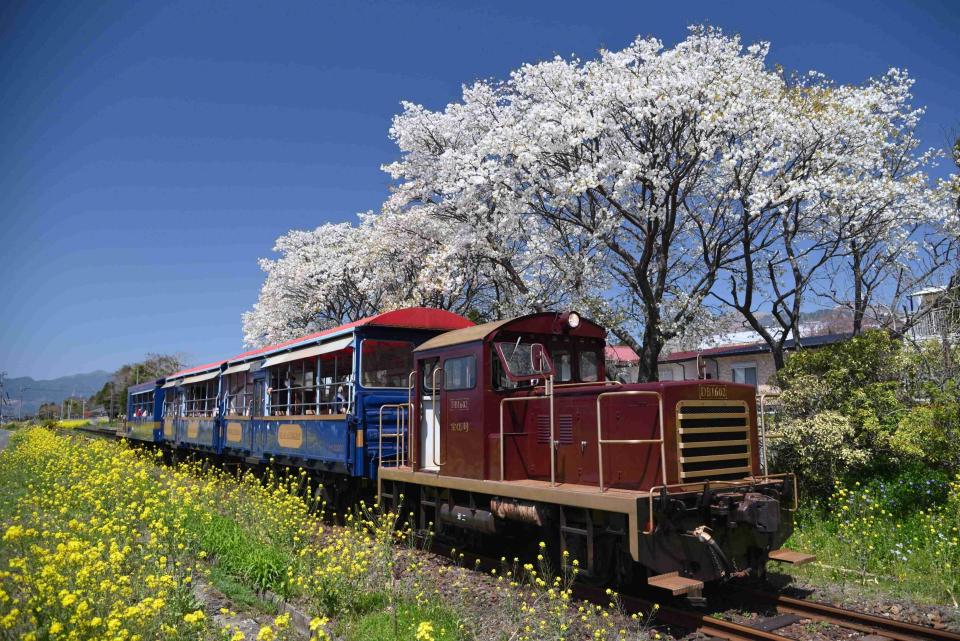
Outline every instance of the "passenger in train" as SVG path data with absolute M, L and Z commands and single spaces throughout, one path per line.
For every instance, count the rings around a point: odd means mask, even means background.
M 333 410 L 335 414 L 345 413 L 347 409 L 347 400 L 344 388 L 341 384 L 338 388 L 334 399 Z

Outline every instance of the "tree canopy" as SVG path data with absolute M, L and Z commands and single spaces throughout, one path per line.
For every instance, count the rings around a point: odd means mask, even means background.
M 401 305 L 426 304 L 489 318 L 571 305 L 602 323 L 641 356 L 640 378 L 655 379 L 657 359 L 667 341 L 704 331 L 724 309 L 734 310 L 769 343 L 780 365 L 787 338 L 799 338 L 799 316 L 812 297 L 833 297 L 850 305 L 856 317 L 890 318 L 913 286 L 936 275 L 956 257 L 956 215 L 945 208 L 957 178 L 933 182 L 927 172 L 939 152 L 922 152 L 914 132 L 923 112 L 911 104 L 912 78 L 898 69 L 860 84 L 840 85 L 820 74 L 790 75 L 767 63 L 768 43 L 745 46 L 738 37 L 696 26 L 683 41 L 670 48 L 655 38 L 639 38 L 621 51 L 601 50 L 595 59 L 560 58 L 520 66 L 505 80 L 483 80 L 464 87 L 461 99 L 435 111 L 407 101 L 390 128 L 400 158 L 384 167 L 395 183 L 380 212 L 362 214 L 357 224 L 326 225 L 309 232 L 293 231 L 277 240 L 278 259 L 261 261 L 267 278 L 255 307 L 244 315 L 245 341 L 256 346 Z M 770 313 L 774 327 L 761 320 Z

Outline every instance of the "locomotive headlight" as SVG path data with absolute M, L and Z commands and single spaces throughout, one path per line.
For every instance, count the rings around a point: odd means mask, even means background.
M 569 312 L 567 319 L 567 323 L 570 328 L 574 329 L 578 327 L 580 323 L 580 316 L 575 312 Z

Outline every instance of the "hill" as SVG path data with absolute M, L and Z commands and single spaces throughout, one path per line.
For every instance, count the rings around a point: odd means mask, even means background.
M 89 397 L 101 389 L 112 377 L 112 372 L 97 370 L 92 372 L 76 374 L 50 379 L 38 380 L 31 377 L 9 377 L 4 379 L 4 389 L 9 398 L 9 404 L 4 407 L 4 415 L 18 415 L 22 389 L 23 415 L 33 415 L 42 403 L 49 402 L 58 403 L 69 397 Z

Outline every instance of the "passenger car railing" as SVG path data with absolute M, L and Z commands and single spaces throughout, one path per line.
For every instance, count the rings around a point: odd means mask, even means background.
M 379 409 L 378 450 L 378 456 L 379 466 L 384 467 L 383 450 L 383 438 L 393 439 L 396 444 L 394 455 L 394 467 L 399 467 L 406 462 L 406 433 L 407 419 L 410 414 L 410 407 L 408 403 L 399 403 L 395 404 L 387 404 L 381 405 Z M 384 435 L 383 424 L 383 413 L 385 409 L 395 409 L 397 413 L 397 417 L 395 429 L 393 433 Z
M 599 488 L 600 492 L 605 492 L 603 469 L 603 445 L 649 445 L 658 444 L 660 448 L 660 465 L 663 484 L 666 485 L 667 479 L 665 463 L 664 428 L 663 420 L 664 415 L 663 400 L 659 392 L 648 390 L 628 390 L 624 391 L 603 392 L 597 396 L 596 404 L 597 412 L 597 435 Z M 659 439 L 604 439 L 602 433 L 602 399 L 616 396 L 653 396 L 657 398 L 658 412 Z

